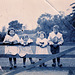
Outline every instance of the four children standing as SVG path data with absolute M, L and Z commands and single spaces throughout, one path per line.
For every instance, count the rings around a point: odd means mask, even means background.
M 14 29 L 10 29 L 9 28 L 8 33 L 5 37 L 4 42 L 7 43 L 13 43 L 11 44 L 20 43 L 24 45 L 24 46 L 5 46 L 5 54 L 10 54 L 14 55 L 19 54 L 19 56 L 24 57 L 25 57 L 24 59 L 23 57 L 23 67 L 27 67 L 25 65 L 26 57 L 25 56 L 27 54 L 33 54 L 31 47 L 32 46 L 27 46 L 25 45 L 29 45 L 28 44 L 33 42 L 34 41 L 27 36 L 27 35 L 20 39 L 19 38 L 17 34 L 15 34 L 15 30 Z M 36 46 L 36 53 L 34 54 L 49 54 L 46 46 L 48 45 L 49 42 L 49 44 L 51 48 L 52 49 L 50 49 L 52 54 L 55 54 L 60 52 L 60 50 L 59 46 L 63 43 L 63 39 L 62 35 L 59 31 L 59 26 L 58 25 L 54 25 L 53 30 L 50 34 L 49 32 L 49 36 L 47 40 L 45 37 L 45 32 L 42 32 L 41 30 L 40 35 L 36 40 L 36 44 L 39 46 Z M 60 63 L 60 57 L 58 57 L 57 60 L 58 66 L 60 67 L 63 65 L 61 64 Z M 10 66 L 11 66 L 10 69 L 12 69 L 12 65 L 13 67 L 12 62 L 12 58 L 9 58 Z M 53 59 L 53 63 L 52 66 L 55 67 L 56 65 L 56 59 Z M 13 58 L 14 62 L 14 68 L 16 68 L 16 58 Z M 48 66 L 44 64 L 46 63 L 44 63 L 38 66 L 42 67 L 43 65 L 44 67 Z M 34 64 L 34 62 L 33 62 L 31 57 L 30 59 L 29 57 L 31 64 Z M 42 60 L 40 57 L 39 61 Z

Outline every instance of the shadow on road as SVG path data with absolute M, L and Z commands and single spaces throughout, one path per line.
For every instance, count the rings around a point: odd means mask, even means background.
M 63 68 L 55 67 L 56 68 L 50 67 L 43 67 L 39 68 L 41 67 L 36 67 L 29 70 L 24 69 L 26 68 L 20 67 L 19 67 L 15 69 L 10 70 L 9 67 L 3 67 L 3 70 L 6 70 L 5 75 L 13 75 L 23 72 L 33 72 L 31 73 L 35 72 L 39 72 L 44 71 L 42 72 L 47 71 L 57 71 L 55 72 L 62 71 L 60 72 L 64 71 L 68 71 L 68 75 L 74 75 L 75 73 L 75 67 L 61 67 Z M 4 74 L 3 73 L 3 75 L 4 75 Z M 58 73 L 58 75 L 59 75 L 59 74 Z

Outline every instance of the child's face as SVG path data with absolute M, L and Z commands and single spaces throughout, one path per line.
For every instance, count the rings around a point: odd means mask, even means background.
M 40 34 L 40 38 L 43 39 L 44 38 L 44 34 Z
M 25 41 L 28 40 L 28 36 L 24 36 L 24 39 Z
M 59 29 L 57 28 L 53 28 L 54 33 L 58 33 L 59 31 Z
M 9 34 L 11 35 L 9 36 L 14 36 L 15 35 L 15 31 L 14 30 L 10 30 Z

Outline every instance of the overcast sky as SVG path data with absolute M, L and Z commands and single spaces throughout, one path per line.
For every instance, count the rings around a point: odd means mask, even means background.
M 49 13 L 53 15 L 58 14 L 58 12 L 52 7 L 54 7 L 59 11 L 64 11 L 65 13 L 65 15 L 67 15 L 72 12 L 72 10 L 70 6 L 70 4 L 74 2 L 74 0 L 0 0 L 0 32 L 3 26 L 4 26 L 8 27 L 8 23 L 13 20 L 17 20 L 21 23 L 24 23 L 22 24 L 27 26 L 26 30 L 27 29 L 31 30 L 36 28 L 37 26 L 37 20 L 41 14 L 45 13 Z M 49 1 L 51 5 L 49 5 L 47 1 Z

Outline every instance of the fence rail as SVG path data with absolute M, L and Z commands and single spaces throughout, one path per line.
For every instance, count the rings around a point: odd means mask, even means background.
M 0 42 L 0 45 L 3 46 L 7 45 L 10 46 L 21 46 L 19 45 L 24 46 L 30 46 L 30 45 L 33 46 L 39 46 L 34 42 L 28 44 L 28 45 L 24 45 L 19 43 L 14 44 L 10 43 L 6 43 Z M 75 46 L 75 42 L 66 42 L 65 44 L 64 42 L 62 46 Z M 49 45 L 48 43 L 47 47 Z
M 42 54 L 38 55 L 40 54 L 27 54 L 23 57 L 22 57 L 17 54 L 17 55 L 5 54 L 0 54 L 0 58 L 10 58 L 8 57 L 16 58 L 14 57 L 19 58 L 31 58 L 29 57 L 34 58 L 46 58 L 50 56 L 51 56 L 51 54 L 45 55 L 46 54 L 40 55 Z M 61 57 L 62 58 L 75 58 L 75 54 L 68 54 Z
M 42 59 L 42 60 L 39 61 L 34 64 L 32 64 L 26 67 L 27 70 L 35 67 L 38 65 L 42 65 L 41 64 L 46 62 L 55 58 L 64 56 L 68 53 L 75 50 L 75 47 L 71 48 L 62 52 L 55 54 L 52 55 Z
M 37 66 L 38 65 L 39 65 L 53 59 L 58 57 L 65 58 L 75 58 L 75 57 L 74 53 L 72 56 L 72 54 L 68 54 L 66 53 L 70 53 L 70 52 L 75 50 L 75 43 L 65 43 L 61 46 L 74 46 L 71 48 L 56 54 L 50 55 L 51 54 L 46 55 L 46 54 L 43 55 L 39 54 L 41 55 L 37 54 L 27 54 L 23 57 L 21 57 L 17 54 L 16 55 L 6 54 L 0 54 L 0 58 L 7 58 L 11 57 L 15 58 L 13 57 L 20 58 L 24 58 L 24 57 L 29 58 L 29 57 L 36 58 L 41 58 L 43 59 L 39 61 L 34 64 L 32 64 L 26 67 L 26 69 L 30 69 Z M 23 46 L 25 45 L 23 45 L 19 43 L 16 44 L 4 43 L 1 42 L 0 45 L 3 46 L 7 45 L 10 46 L 21 46 L 19 45 Z M 30 45 L 33 46 L 39 46 L 35 43 L 33 43 L 29 44 L 24 46 L 30 46 Z M 66 54 L 67 54 L 67 55 L 66 56 Z

